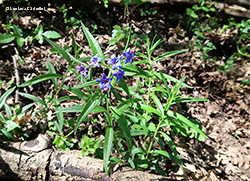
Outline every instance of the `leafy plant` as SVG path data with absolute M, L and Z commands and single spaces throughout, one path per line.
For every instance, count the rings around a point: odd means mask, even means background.
M 43 27 L 41 24 L 34 32 L 30 33 L 33 35 L 27 35 L 26 37 L 24 32 L 23 32 L 21 28 L 14 24 L 10 24 L 7 29 L 11 32 L 10 33 L 6 33 L 0 34 L 0 43 L 6 44 L 11 42 L 16 39 L 16 41 L 19 47 L 21 47 L 24 45 L 25 41 L 27 41 L 31 44 L 34 39 L 37 39 L 40 44 L 42 44 L 44 40 L 44 37 L 55 39 L 62 37 L 55 31 L 47 31 L 43 32 Z
M 94 139 L 96 138 L 90 138 L 87 136 L 86 135 L 82 135 L 82 139 L 80 143 L 78 143 L 79 147 L 82 149 L 81 154 L 83 156 L 88 156 L 90 154 L 94 154 L 99 147 L 100 147 L 102 143 L 100 138 Z
M 155 58 L 151 58 L 154 51 L 163 41 L 155 38 L 151 41 L 147 36 L 145 40 L 147 55 L 128 48 L 128 43 L 121 56 L 112 55 L 107 62 L 103 61 L 108 57 L 103 55 L 100 46 L 86 27 L 82 24 L 83 30 L 93 54 L 93 57 L 79 58 L 79 48 L 73 40 L 73 48 L 75 56 L 70 55 L 65 50 L 49 39 L 45 38 L 59 54 L 61 54 L 67 61 L 69 66 L 66 71 L 64 76 L 58 75 L 52 64 L 48 60 L 48 65 L 49 73 L 36 77 L 24 83 L 20 87 L 31 85 L 47 80 L 51 79 L 55 89 L 55 94 L 51 93 L 49 97 L 43 100 L 32 95 L 21 93 L 25 97 L 35 101 L 41 106 L 41 112 L 39 116 L 46 118 L 49 111 L 54 111 L 55 118 L 48 120 L 54 124 L 50 126 L 50 131 L 55 135 L 54 142 L 59 148 L 66 150 L 70 149 L 75 143 L 74 138 L 70 138 L 72 134 L 76 135 L 81 123 L 89 121 L 89 114 L 96 113 L 103 115 L 105 119 L 103 128 L 105 136 L 104 143 L 98 138 L 90 138 L 85 135 L 82 136 L 82 142 L 78 144 L 81 149 L 83 155 L 98 153 L 103 153 L 104 169 L 108 175 L 108 165 L 119 162 L 130 166 L 134 169 L 148 169 L 153 170 L 165 176 L 164 170 L 159 165 L 169 159 L 178 163 L 182 169 L 183 164 L 173 140 L 180 133 L 184 136 L 197 139 L 203 141 L 206 137 L 197 121 L 190 121 L 184 116 L 177 112 L 172 111 L 171 107 L 184 102 L 201 101 L 207 101 L 203 99 L 187 97 L 181 94 L 181 86 L 192 88 L 184 83 L 185 76 L 181 81 L 160 71 L 155 71 L 152 64 L 163 59 L 186 51 L 187 50 L 179 50 L 165 53 Z M 66 77 L 71 70 L 82 83 L 82 85 L 75 87 L 67 86 L 63 86 Z M 138 77 L 142 83 L 138 87 L 130 86 L 126 83 L 126 77 Z M 74 113 L 79 112 L 79 115 L 74 124 L 65 120 L 64 114 L 68 112 Z M 71 107 L 61 108 L 60 102 L 78 99 L 80 102 Z M 93 80 L 93 66 L 97 69 L 101 67 L 106 71 L 101 76 L 97 74 L 97 79 Z M 57 98 L 58 93 L 63 89 L 72 92 L 75 96 L 66 96 Z M 115 150 L 121 155 L 117 158 L 113 158 L 112 153 Z M 139 64 L 147 65 L 147 69 L 140 68 Z M 92 89 L 95 84 L 100 84 L 100 88 Z M 58 84 L 58 78 L 62 78 L 61 85 Z M 135 56 L 142 57 L 139 60 L 135 60 Z M 173 84 L 173 88 L 169 88 L 169 83 Z M 138 140 L 144 140 L 139 145 Z M 119 93 L 124 92 L 125 96 Z M 55 109 L 51 109 L 53 105 Z M 158 145 L 153 147 L 154 144 Z
M 0 113 L 0 140 L 9 140 L 16 141 L 18 137 L 19 136 L 24 135 L 22 136 L 28 137 L 27 133 L 25 133 L 18 123 L 17 124 L 16 119 L 20 124 L 19 119 L 20 121 L 25 114 L 24 112 L 28 109 L 34 105 L 32 104 L 30 104 L 26 106 L 21 109 L 20 108 L 12 111 L 10 107 L 6 104 L 6 100 L 11 94 L 15 89 L 17 87 L 13 87 L 4 93 L 0 98 L 0 111 L 4 105 L 6 115 L 2 115 L 4 114 Z

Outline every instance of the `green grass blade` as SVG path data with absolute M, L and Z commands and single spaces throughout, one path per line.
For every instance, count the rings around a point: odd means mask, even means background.
M 29 80 L 23 84 L 17 87 L 24 87 L 30 85 L 31 85 L 47 80 L 55 78 L 62 78 L 62 76 L 58 74 L 49 73 L 47 74 L 40 75 L 30 80 Z
M 6 100 L 10 94 L 14 91 L 16 87 L 14 87 L 8 90 L 1 96 L 0 101 L 0 111 L 3 105 L 4 105 Z
M 23 93 L 19 92 L 18 94 L 19 94 L 24 97 L 34 101 L 41 104 L 42 105 L 46 106 L 48 104 L 44 103 L 46 102 L 37 97 L 33 95 L 27 93 Z
M 82 111 L 77 120 L 76 125 L 74 131 L 74 133 L 75 135 L 78 128 L 82 122 L 94 108 L 98 105 L 99 105 L 100 101 L 98 100 L 96 100 L 92 102 L 92 101 L 90 98 L 89 100 Z
M 105 137 L 104 147 L 103 154 L 103 163 L 104 169 L 107 175 L 109 175 L 108 170 L 108 163 L 112 148 L 113 144 L 113 127 L 109 126 L 108 128 L 107 126 Z
M 72 63 L 70 58 L 66 51 L 61 47 L 46 37 L 44 38 L 48 41 L 47 42 L 51 44 L 53 48 L 54 47 L 68 62 L 70 66 L 71 64 Z
M 100 46 L 96 40 L 84 25 L 82 22 L 81 20 L 81 22 L 82 28 L 89 43 L 89 45 L 91 49 L 94 56 L 97 54 L 98 54 L 98 57 L 104 58 L 104 55 L 103 54 Z

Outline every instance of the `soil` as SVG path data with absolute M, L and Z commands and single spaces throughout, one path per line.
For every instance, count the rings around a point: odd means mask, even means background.
M 180 155 L 185 164 L 186 176 L 177 177 L 178 173 L 173 163 L 169 164 L 166 169 L 169 169 L 169 175 L 173 175 L 173 179 L 204 180 L 250 180 L 250 174 L 250 121 L 250 84 L 242 85 L 242 80 L 246 79 L 250 80 L 250 59 L 245 57 L 235 60 L 236 65 L 229 72 L 222 72 L 217 68 L 224 63 L 236 50 L 237 33 L 233 30 L 223 34 L 212 34 L 208 37 L 218 48 L 209 55 L 217 58 L 215 63 L 210 59 L 204 61 L 201 57 L 201 53 L 197 50 L 190 51 L 189 47 L 196 40 L 191 39 L 192 34 L 181 27 L 185 25 L 185 6 L 178 7 L 150 5 L 150 7 L 157 9 L 158 13 L 154 15 L 142 17 L 136 10 L 129 16 L 133 31 L 139 35 L 146 34 L 152 39 L 156 35 L 166 41 L 154 52 L 153 57 L 169 51 L 180 49 L 189 49 L 188 51 L 166 59 L 155 65 L 155 69 L 159 69 L 178 79 L 188 76 L 185 81 L 193 89 L 182 89 L 185 95 L 210 99 L 206 102 L 197 102 L 180 105 L 181 111 L 189 118 L 200 120 L 202 126 L 206 128 L 204 132 L 209 138 L 202 142 L 196 140 L 181 137 L 175 140 Z M 20 84 L 47 71 L 46 65 L 49 58 L 53 64 L 58 74 L 64 74 L 68 66 L 67 61 L 49 51 L 51 47 L 46 41 L 41 45 L 36 42 L 31 45 L 19 48 L 15 42 L 7 45 L 0 43 L 0 80 L 4 82 L 0 87 L 0 95 L 16 84 L 14 69 L 12 58 L 16 53 L 15 46 L 23 63 L 18 62 L 19 75 L 21 80 Z M 52 5 L 45 11 L 16 11 L 19 17 L 11 21 L 28 31 L 37 27 L 39 23 L 49 29 L 53 29 L 61 34 L 62 38 L 54 41 L 62 47 L 72 45 L 71 34 L 73 34 L 77 43 L 82 45 L 82 50 L 85 50 L 81 57 L 93 56 L 81 28 L 73 27 L 67 33 L 65 30 L 66 26 L 64 22 L 63 14 Z M 108 42 L 111 38 L 114 24 L 122 25 L 127 23 L 123 20 L 123 9 L 119 6 L 111 6 L 107 8 L 95 8 L 84 16 L 83 22 L 86 26 L 97 25 L 97 30 L 91 30 L 101 46 L 105 55 L 119 54 L 124 45 L 110 46 Z M 35 85 L 19 89 L 20 92 L 26 92 L 38 96 L 42 99 L 46 98 L 53 89 L 52 84 L 40 83 Z M 45 122 L 35 117 L 33 121 L 29 119 L 27 125 L 31 125 L 29 132 L 31 140 L 44 131 Z M 80 85 L 78 79 L 71 72 L 64 85 L 75 86 Z M 23 106 L 32 102 L 19 96 L 19 104 Z M 1 17 L 3 25 L 6 17 L 10 12 L 5 12 L 2 6 Z M 10 106 L 14 106 L 14 94 L 6 101 Z M 145 54 L 145 44 L 135 49 L 140 52 Z M 68 14 L 73 14 L 74 8 L 69 10 Z M 77 115 L 68 114 L 75 120 Z M 81 133 L 87 132 L 83 128 L 90 125 L 84 125 Z M 221 22 L 226 21 L 224 17 L 220 17 Z M 137 56 L 134 61 L 140 60 Z M 67 106 L 74 103 L 66 104 L 62 106 Z M 62 95 L 69 92 L 62 92 Z M 1 28 L 1 32 L 6 31 Z

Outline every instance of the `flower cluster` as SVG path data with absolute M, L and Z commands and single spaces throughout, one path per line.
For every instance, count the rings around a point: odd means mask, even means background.
M 124 75 L 124 70 L 120 69 L 121 68 L 124 66 L 121 64 L 122 56 L 116 57 L 114 56 L 116 55 L 112 55 L 110 60 L 106 63 L 112 66 L 112 70 L 114 70 L 118 69 L 118 71 L 114 73 L 111 74 L 115 77 L 116 77 L 116 82 L 120 81 L 120 79 L 122 79 Z M 99 64 L 103 59 L 97 56 L 99 55 L 97 54 L 89 60 L 92 62 L 90 63 L 88 68 L 85 68 L 83 64 L 83 62 L 81 65 L 77 65 L 75 68 L 77 69 L 81 76 L 85 75 L 85 78 L 88 78 L 88 75 L 89 67 L 93 66 L 99 68 L 100 66 Z M 103 72 L 102 76 L 103 77 L 95 80 L 101 84 L 102 93 L 106 93 L 111 87 L 111 84 L 110 84 L 113 79 L 114 78 L 110 77 L 108 78 Z M 132 60 L 135 55 L 135 51 L 133 48 L 131 51 L 129 47 L 128 50 L 126 52 L 122 52 L 122 54 L 125 59 L 125 64 L 129 63 L 132 64 Z

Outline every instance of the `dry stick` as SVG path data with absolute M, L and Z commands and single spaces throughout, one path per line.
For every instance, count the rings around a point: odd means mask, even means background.
M 12 56 L 13 61 L 14 65 L 15 75 L 16 81 L 16 85 L 19 86 L 20 82 L 19 72 L 18 71 L 17 64 L 17 60 L 19 60 L 20 56 L 19 58 L 19 53 L 15 47 L 14 48 L 14 49 L 16 53 L 14 56 Z M 15 103 L 18 103 L 19 99 L 19 93 L 18 95 L 19 90 L 18 86 L 15 93 Z

